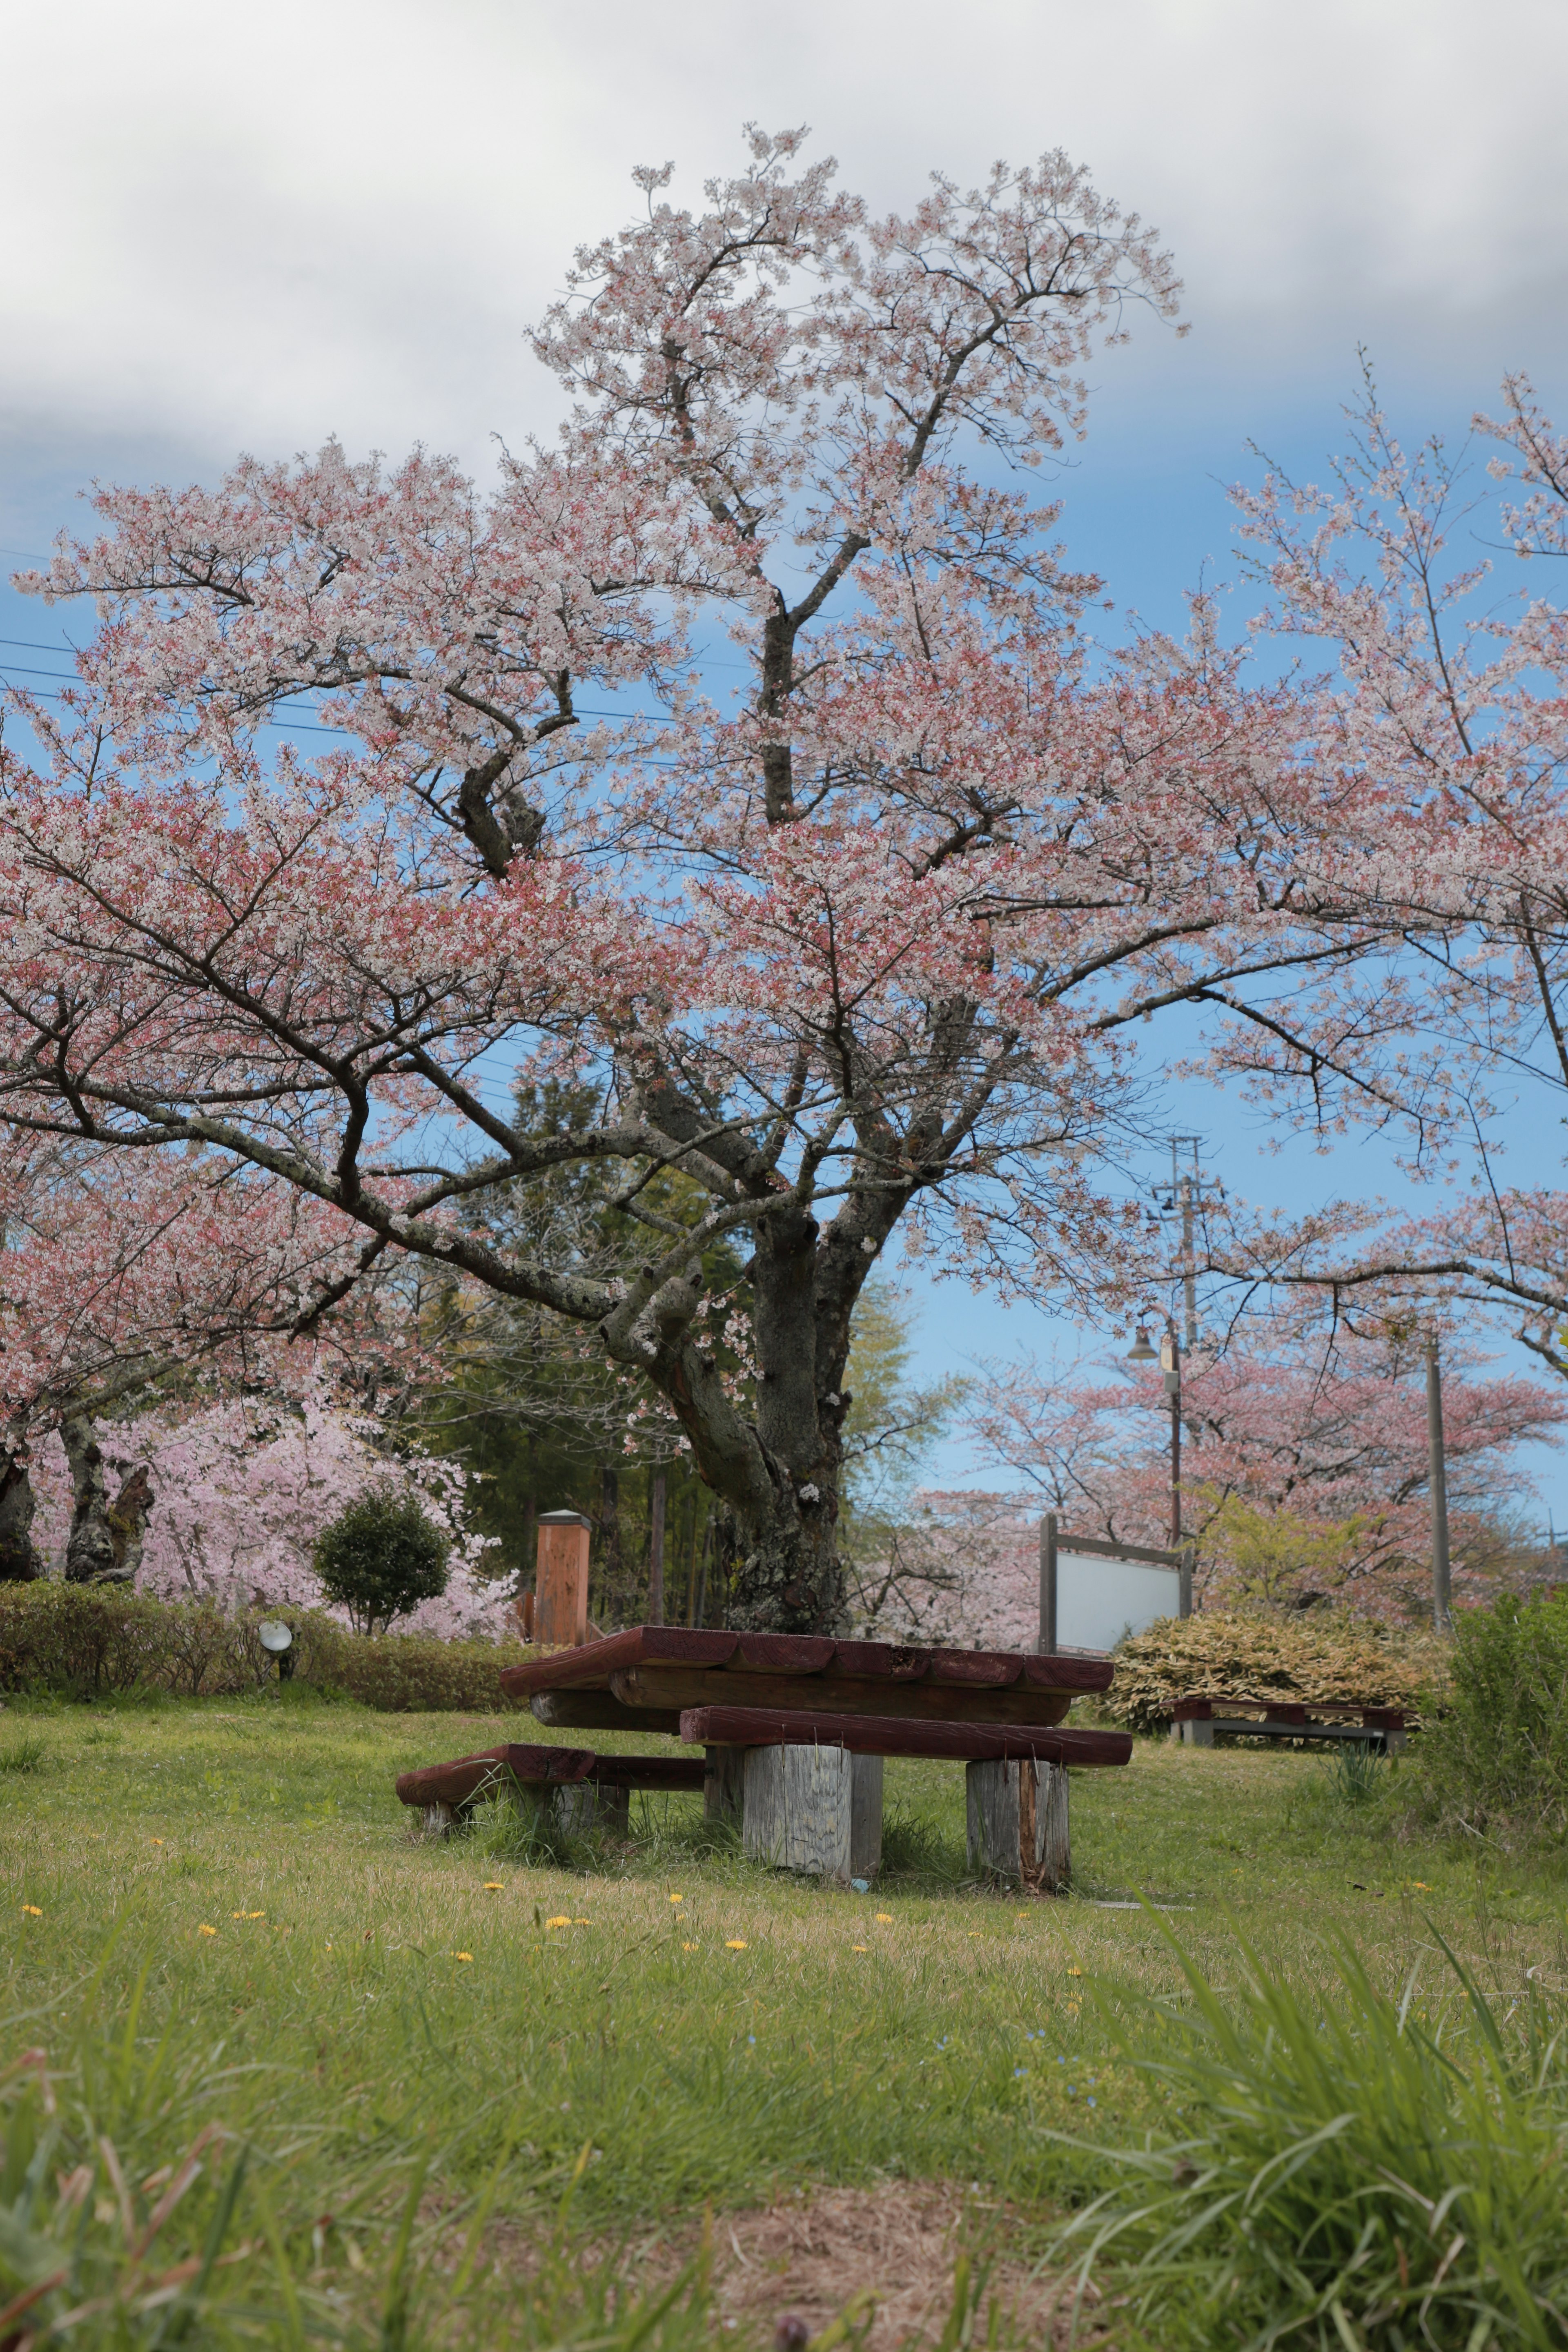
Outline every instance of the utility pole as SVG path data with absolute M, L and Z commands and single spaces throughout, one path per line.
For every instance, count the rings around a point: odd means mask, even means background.
M 1179 1213 L 1181 1223 L 1180 1269 L 1183 1290 L 1183 1346 L 1191 1358 L 1198 1341 L 1196 1296 L 1195 1214 L 1210 1188 L 1201 1173 L 1199 1155 L 1202 1139 L 1197 1134 L 1181 1134 L 1169 1137 L 1172 1170 L 1168 1197 L 1158 1201 L 1163 1214 Z M 1195 1420 L 1187 1423 L 1187 1436 L 1194 1446 L 1200 1442 L 1200 1423 Z M 1211 1189 L 1219 1197 L 1224 1198 L 1223 1187 L 1215 1185 Z M 1192 1163 L 1184 1170 L 1182 1165 L 1184 1156 Z
M 1426 1342 L 1429 1477 L 1432 1519 L 1432 1577 L 1435 1629 L 1447 1632 L 1451 1626 L 1449 1536 L 1447 1502 L 1445 1451 L 1438 1345 L 1435 1333 Z
M 1158 1353 L 1171 1415 L 1170 1544 L 1173 1552 L 1182 1549 L 1181 1440 L 1182 1423 L 1181 1349 L 1173 1323 L 1161 1338 Z M 1140 1326 L 1127 1360 L 1136 1363 L 1151 1363 L 1157 1360 L 1145 1327 Z
M 1160 1357 L 1170 1409 L 1171 1433 L 1170 1547 L 1175 1552 L 1182 1548 L 1182 1496 L 1181 1493 L 1182 1412 L 1181 1349 L 1173 1327 L 1161 1338 Z

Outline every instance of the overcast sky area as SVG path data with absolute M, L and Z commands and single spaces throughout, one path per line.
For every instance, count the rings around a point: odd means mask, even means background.
M 632 208 L 631 166 L 674 160 L 678 199 L 742 164 L 741 123 L 809 124 L 849 185 L 883 207 L 912 205 L 933 168 L 969 184 L 999 155 L 1021 162 L 1060 145 L 1122 204 L 1158 226 L 1185 279 L 1186 340 L 1148 320 L 1098 365 L 1090 435 L 1058 483 L 1069 557 L 1103 572 L 1119 606 L 1179 625 L 1184 590 L 1233 559 L 1224 486 L 1255 469 L 1249 440 L 1310 478 L 1343 438 L 1340 412 L 1366 345 L 1400 430 L 1462 437 L 1507 369 L 1526 369 L 1560 422 L 1568 413 L 1568 6 L 1548 0 L 1194 0 L 802 1 L 782 12 L 678 0 L 570 9 L 519 0 L 266 0 L 243 9 L 183 0 L 58 0 L 47 10 L 3 0 L 7 100 L 0 160 L 0 542 L 11 565 L 43 554 L 89 479 L 209 479 L 241 450 L 279 458 L 337 433 L 353 455 L 423 442 L 486 472 L 496 445 L 550 431 L 558 394 L 524 349 L 521 330 L 559 291 L 574 246 L 616 227 Z M 1320 1192 L 1381 1190 L 1388 1160 L 1367 1146 L 1264 1159 L 1255 1121 L 1186 1092 L 1153 1123 L 1203 1128 L 1210 1170 L 1247 1195 L 1303 1206 Z M 1074 1342 L 1038 1317 L 921 1286 L 923 1361 Z M 0 586 L 0 638 L 56 638 L 61 619 Z M 1568 1471 L 1549 1462 L 1542 1498 L 1568 1518 Z M 1534 1171 L 1561 1178 L 1557 1136 Z

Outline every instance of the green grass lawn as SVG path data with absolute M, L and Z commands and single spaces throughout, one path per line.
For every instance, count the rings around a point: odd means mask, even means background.
M 41 2132 L 95 2168 L 87 2215 L 125 2309 L 153 2292 L 151 2253 L 127 2288 L 125 2264 L 193 2140 L 213 2125 L 200 2178 L 161 2227 L 156 2261 L 196 2260 L 232 2187 L 226 2246 L 248 2245 L 192 2341 L 502 2342 L 708 2340 L 702 2279 L 676 2280 L 675 2302 L 629 2315 L 699 2246 L 702 2220 L 798 2192 L 940 2179 L 972 2196 L 977 2231 L 1027 2249 L 1098 2183 L 1094 2157 L 1063 2139 L 1136 2139 L 1159 2116 L 1110 2038 L 1143 1995 L 1182 1991 L 1164 1919 L 1223 1994 L 1239 1972 L 1238 1935 L 1302 1987 L 1329 1981 L 1325 1941 L 1350 1937 L 1380 1984 L 1418 1974 L 1416 2006 L 1449 1997 L 1437 1929 L 1501 2005 L 1564 1973 L 1563 1875 L 1408 1839 L 1391 1795 L 1352 1805 L 1319 1756 L 1139 1744 L 1128 1770 L 1074 1776 L 1074 1895 L 1026 1904 L 968 1882 L 961 1767 L 888 1763 L 888 1872 L 868 1898 L 764 1874 L 706 1832 L 696 1799 L 633 1799 L 633 1843 L 531 1864 L 487 1829 L 444 1843 L 413 1841 L 395 1773 L 517 1735 L 519 1717 L 383 1717 L 287 1693 L 259 1700 L 81 1706 L 11 1701 L 0 1717 L 0 1804 L 14 2178 Z M 639 2245 L 635 2273 L 605 2260 L 585 2284 L 574 2248 Z M 150 2344 L 184 2307 L 176 2286 L 135 2320 Z M 120 2314 L 104 2342 L 144 2340 Z M 38 2085 L 37 2049 L 58 2080 Z

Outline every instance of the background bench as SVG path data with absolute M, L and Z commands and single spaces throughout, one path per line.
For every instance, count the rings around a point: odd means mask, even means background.
M 1183 1697 L 1174 1703 L 1171 1737 L 1193 1745 L 1212 1746 L 1216 1733 L 1279 1740 L 1310 1740 L 1363 1745 L 1376 1753 L 1393 1752 L 1405 1748 L 1405 1717 L 1402 1709 L 1330 1702 L 1311 1705 L 1263 1699 L 1254 1701 Z M 1258 1715 L 1237 1713 L 1237 1709 L 1257 1707 Z

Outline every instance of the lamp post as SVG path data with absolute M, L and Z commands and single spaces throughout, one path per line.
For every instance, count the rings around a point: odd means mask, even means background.
M 1139 1327 L 1127 1360 L 1137 1363 L 1159 1361 L 1163 1369 L 1164 1388 L 1170 1402 L 1171 1431 L 1170 1547 L 1174 1552 L 1182 1549 L 1181 1469 L 1182 1400 L 1181 1377 L 1181 1349 L 1173 1325 L 1162 1337 L 1157 1357 L 1145 1327 Z

